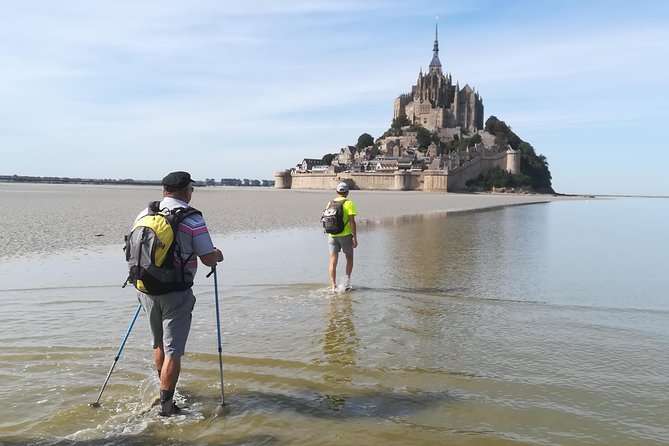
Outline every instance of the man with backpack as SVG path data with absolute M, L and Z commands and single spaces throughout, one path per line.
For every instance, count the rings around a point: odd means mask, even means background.
M 191 325 L 192 313 L 196 300 L 191 289 L 199 258 L 206 267 L 215 267 L 218 262 L 223 261 L 223 254 L 214 246 L 203 216 L 199 211 L 189 206 L 194 189 L 190 174 L 182 171 L 168 173 L 163 179 L 163 201 L 152 203 L 138 215 L 132 230 L 126 241 L 126 256 L 130 270 L 129 280 L 138 290 L 138 298 L 148 318 L 153 338 L 153 356 L 160 380 L 160 416 L 169 416 L 179 413 L 180 408 L 172 401 L 181 368 L 181 357 L 184 353 Z M 147 252 L 159 251 L 159 247 L 166 250 L 161 259 L 149 258 Z
M 357 231 L 355 219 L 357 212 L 355 204 L 347 198 L 349 193 L 349 187 L 345 182 L 341 182 L 336 188 L 337 197 L 329 203 L 325 211 L 323 212 L 322 221 L 324 227 L 329 236 L 328 238 L 330 258 L 329 267 L 329 272 L 331 287 L 332 291 L 336 291 L 336 272 L 338 261 L 339 252 L 343 251 L 345 255 L 346 259 L 345 271 L 346 277 L 344 286 L 346 291 L 351 289 L 351 275 L 353 267 L 354 249 L 358 247 L 357 236 Z

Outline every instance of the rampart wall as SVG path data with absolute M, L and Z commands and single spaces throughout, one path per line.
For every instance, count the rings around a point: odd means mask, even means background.
M 320 189 L 331 190 L 335 189 L 338 183 L 345 181 L 354 189 L 365 190 L 408 190 L 434 192 L 454 192 L 463 190 L 468 180 L 476 178 L 480 174 L 487 171 L 495 166 L 518 173 L 519 169 L 520 154 L 511 150 L 487 156 L 480 156 L 471 160 L 464 165 L 447 171 L 427 170 L 421 172 L 415 171 L 374 172 L 308 173 L 292 173 L 288 171 L 277 172 L 275 176 L 275 188 L 282 189 Z
M 448 171 L 448 191 L 459 191 L 464 189 L 467 181 L 475 178 L 494 167 L 498 167 L 508 171 L 507 157 L 511 156 L 515 156 L 515 152 L 511 151 L 511 153 L 507 152 L 503 152 L 492 155 L 476 157 L 464 165 Z

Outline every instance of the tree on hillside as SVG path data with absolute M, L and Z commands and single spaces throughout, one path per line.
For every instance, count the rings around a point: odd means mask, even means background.
M 399 116 L 395 118 L 394 118 L 391 124 L 391 128 L 397 129 L 399 130 L 403 127 L 412 125 L 411 124 L 411 122 L 406 115 L 407 114 L 403 114 Z
M 380 140 L 390 136 L 401 136 L 402 132 L 402 127 L 410 126 L 411 122 L 405 114 L 403 114 L 393 119 L 390 128 L 378 139 Z
M 484 130 L 489 133 L 495 135 L 503 133 L 507 133 L 510 129 L 505 122 L 501 121 L 495 116 L 491 115 L 486 122 L 484 126 Z
M 465 183 L 467 187 L 479 187 L 485 190 L 489 190 L 493 188 L 508 187 L 514 188 L 529 185 L 531 180 L 528 176 L 521 174 L 513 174 L 497 166 L 496 166 L 479 175 L 476 179 L 469 180 Z
M 456 134 L 453 140 L 442 143 L 443 153 L 447 153 L 453 151 L 463 151 L 476 143 L 482 142 L 480 135 L 476 134 L 471 137 L 464 137 L 460 138 Z
M 366 147 L 371 146 L 374 144 L 374 139 L 371 135 L 367 133 L 362 133 L 364 134 L 360 135 L 357 141 L 356 148 L 360 151 L 364 150 Z
M 519 150 L 521 151 L 521 172 L 527 175 L 531 178 L 531 185 L 534 189 L 539 190 L 552 189 L 551 184 L 552 177 L 548 168 L 548 163 L 545 156 L 536 154 L 533 147 L 529 143 L 522 141 L 519 146 Z
M 322 157 L 322 161 L 325 165 L 329 165 L 328 166 L 332 164 L 332 161 L 336 155 L 337 154 L 326 154 Z
M 434 140 L 432 133 L 428 130 L 420 125 L 416 125 L 415 130 L 417 133 L 416 138 L 419 148 L 424 152 L 428 147 Z
M 541 155 L 537 155 L 533 147 L 516 135 L 504 121 L 500 121 L 497 117 L 492 116 L 485 122 L 485 130 L 495 136 L 495 142 L 498 146 L 503 147 L 507 144 L 511 146 L 514 150 L 520 150 L 521 154 L 521 174 L 525 175 L 529 180 L 529 185 L 538 191 L 554 193 L 551 182 L 552 178 L 548 167 L 548 163 L 545 156 Z

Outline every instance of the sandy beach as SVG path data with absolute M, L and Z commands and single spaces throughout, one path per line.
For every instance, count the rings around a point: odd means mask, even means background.
M 154 187 L 30 184 L 0 184 L 5 214 L 14 216 L 0 233 L 0 258 L 29 253 L 46 253 L 59 249 L 76 249 L 92 246 L 107 246 L 122 243 L 123 237 L 137 214 L 148 202 L 161 198 L 161 188 Z M 191 205 L 203 211 L 211 232 L 215 235 L 294 228 L 318 228 L 320 213 L 335 193 L 323 190 L 282 190 L 263 188 L 214 187 L 196 188 Z M 358 207 L 358 220 L 363 232 L 366 225 L 377 223 L 386 218 L 392 218 L 464 211 L 546 202 L 565 198 L 546 195 L 482 194 L 450 194 L 415 192 L 352 191 L 349 197 Z M 64 213 L 75 213 L 69 232 L 77 237 L 50 232 L 49 220 L 62 218 Z M 12 235 L 19 232 L 30 233 L 31 243 L 27 246 Z M 34 220 L 34 209 L 41 209 L 42 219 Z

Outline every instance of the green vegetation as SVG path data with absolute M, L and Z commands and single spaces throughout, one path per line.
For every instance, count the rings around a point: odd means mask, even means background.
M 485 122 L 485 131 L 495 136 L 495 143 L 503 148 L 507 143 L 515 150 L 520 150 L 521 154 L 521 177 L 526 177 L 522 184 L 517 186 L 529 186 L 537 192 L 550 193 L 554 193 L 551 182 L 552 177 L 548 167 L 548 163 L 545 156 L 541 155 L 537 155 L 532 145 L 524 141 L 514 133 L 511 129 L 504 121 L 500 121 L 497 117 L 492 116 Z M 482 186 L 476 179 L 472 185 Z M 493 185 L 496 187 L 502 187 L 502 185 Z
M 522 174 L 512 174 L 506 170 L 499 167 L 495 166 L 484 174 L 479 175 L 476 179 L 467 181 L 466 186 L 472 188 L 478 187 L 484 190 L 490 190 L 493 188 L 499 188 L 503 187 L 508 188 L 521 188 L 529 185 L 531 181 L 531 178 Z
M 410 121 L 406 115 L 402 115 L 393 119 L 391 126 L 379 139 L 380 140 L 385 138 L 389 136 L 402 136 L 402 127 L 410 126 L 412 125 Z
M 423 127 L 419 125 L 412 125 L 411 130 L 417 132 L 416 138 L 418 145 L 420 151 L 425 152 L 430 144 L 434 141 L 436 141 L 436 136 L 431 132 Z
M 332 164 L 332 160 L 337 156 L 337 154 L 333 154 L 329 153 L 330 154 L 325 154 L 322 158 L 324 165 L 328 165 L 328 166 Z
M 374 144 L 374 139 L 371 135 L 367 133 L 363 133 L 363 134 L 359 136 L 356 146 L 357 150 L 360 151 L 364 150 L 366 147 L 371 146 Z
M 477 133 L 471 137 L 467 137 L 457 138 L 451 141 L 441 143 L 442 153 L 448 153 L 452 151 L 465 151 L 469 147 L 482 142 L 481 136 Z

